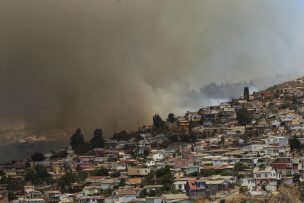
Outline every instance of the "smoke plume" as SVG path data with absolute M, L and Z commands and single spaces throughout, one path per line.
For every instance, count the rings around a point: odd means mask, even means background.
M 0 119 L 1 126 L 20 125 L 36 129 L 79 127 L 85 128 L 100 127 L 109 132 L 125 129 L 133 129 L 140 125 L 151 123 L 152 113 L 160 113 L 165 116 L 169 112 L 180 113 L 187 109 L 200 107 L 210 102 L 207 97 L 198 96 L 201 87 L 212 82 L 219 83 L 245 81 L 255 78 L 271 76 L 277 73 L 285 73 L 296 74 L 303 73 L 304 48 L 303 5 L 302 1 L 258 0 L 233 0 L 221 1 L 207 0 L 203 1 L 193 0 L 157 0 L 153 1 L 129 0 L 92 0 L 88 1 L 78 0 L 29 0 L 25 1 L 1 0 L 0 5 Z

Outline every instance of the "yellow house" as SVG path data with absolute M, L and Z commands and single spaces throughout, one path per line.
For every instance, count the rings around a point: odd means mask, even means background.
M 142 178 L 129 178 L 127 183 L 130 185 L 140 185 L 142 181 Z
M 181 171 L 176 171 L 178 172 L 175 172 L 174 176 L 177 180 L 178 179 L 185 177 L 185 172 Z
M 185 120 L 179 120 L 178 123 L 179 128 L 186 129 L 188 129 L 190 124 L 189 121 Z

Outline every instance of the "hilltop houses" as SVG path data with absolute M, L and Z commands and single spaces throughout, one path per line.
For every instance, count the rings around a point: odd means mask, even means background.
M 302 156 L 304 149 L 304 82 L 303 78 L 298 80 L 280 84 L 261 92 L 257 92 L 245 97 L 238 98 L 212 106 L 200 108 L 196 111 L 188 111 L 184 115 L 161 121 L 160 127 L 150 126 L 142 126 L 135 132 L 124 131 L 103 141 L 102 146 L 89 147 L 83 152 L 72 146 L 49 153 L 43 154 L 43 160 L 34 160 L 30 158 L 0 165 L 0 197 L 4 201 L 23 203 L 60 203 L 67 202 L 90 203 L 104 202 L 111 203 L 138 202 L 193 202 L 205 199 L 209 201 L 220 201 L 223 197 L 232 196 L 241 192 L 246 196 L 264 196 L 277 195 L 278 188 L 304 182 L 304 160 Z

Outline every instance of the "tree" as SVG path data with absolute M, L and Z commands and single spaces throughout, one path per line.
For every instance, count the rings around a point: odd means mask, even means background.
M 109 170 L 105 168 L 102 167 L 102 168 L 97 169 L 92 172 L 92 175 L 97 176 L 108 176 L 109 174 Z
M 44 182 L 49 183 L 52 181 L 51 177 L 48 173 L 47 168 L 41 165 L 37 165 L 34 169 L 32 168 L 27 168 L 25 171 L 25 179 L 32 182 L 32 184 L 37 185 L 43 184 Z
M 76 175 L 77 179 L 79 182 L 84 183 L 88 176 L 88 173 L 85 171 L 78 171 Z
M 158 114 L 155 114 L 153 117 L 153 126 L 156 128 L 162 128 L 163 127 L 165 123 L 162 119 Z
M 103 148 L 104 146 L 104 140 L 102 136 L 103 136 L 103 132 L 101 128 L 97 128 L 94 132 L 93 137 L 90 141 L 91 145 L 95 148 Z
M 115 133 L 113 134 L 112 139 L 120 141 L 127 141 L 133 137 L 135 135 L 130 133 L 129 133 L 125 130 L 122 131 L 118 133 Z
M 4 170 L 0 170 L 0 177 L 5 176 L 5 174 Z
M 237 162 L 234 166 L 234 171 L 238 172 L 244 170 L 244 169 L 248 169 L 248 166 L 247 165 L 240 162 Z
M 35 152 L 31 157 L 32 161 L 37 162 L 45 160 L 45 156 L 41 153 L 39 152 Z
M 85 141 L 84 136 L 81 131 L 81 129 L 77 129 L 75 133 L 74 133 L 70 139 L 70 144 L 72 148 L 75 152 L 76 153 L 78 154 L 84 151 L 85 151 L 86 144 Z
M 166 191 L 168 191 L 172 189 L 173 180 L 173 176 L 170 172 L 170 174 L 166 174 L 162 176 L 159 178 L 159 182 L 163 185 L 163 189 Z
M 7 186 L 7 190 L 10 192 L 13 192 L 19 190 L 23 190 L 25 182 L 24 181 L 24 180 L 17 179 L 9 177 L 10 178 L 7 178 L 6 182 Z
M 175 115 L 173 113 L 169 113 L 167 119 L 168 122 L 173 123 L 176 121 Z
M 239 109 L 241 110 L 237 111 L 237 119 L 239 123 L 239 124 L 243 125 L 250 124 L 252 119 L 249 113 L 246 109 Z
M 66 150 L 62 150 L 58 152 L 53 152 L 52 156 L 49 158 L 52 160 L 57 159 L 61 159 L 66 158 L 67 154 L 67 151 Z
M 68 171 L 64 174 L 66 175 L 61 176 L 58 181 L 59 186 L 63 189 L 67 188 L 65 187 L 70 187 L 72 183 L 76 182 L 77 180 L 77 178 L 75 174 L 72 173 L 74 172 Z
M 157 170 L 155 174 L 157 178 L 158 178 L 167 174 L 171 174 L 170 168 L 171 167 L 167 165 L 162 168 Z
M 215 171 L 213 170 L 207 169 L 203 169 L 200 171 L 200 175 L 203 177 L 208 177 L 215 174 Z
M 10 191 L 9 193 L 8 191 L 8 200 L 11 201 L 15 199 L 16 198 L 14 193 Z
M 48 172 L 46 167 L 41 165 L 37 165 L 35 168 L 36 173 L 38 178 L 45 180 L 46 180 L 50 178 L 50 174 Z
M 297 150 L 301 148 L 301 144 L 299 140 L 296 136 L 293 136 L 289 141 L 290 146 L 292 150 Z
M 110 175 L 113 179 L 115 177 L 119 177 L 120 176 L 120 172 L 118 171 L 116 171 L 110 174 L 112 175 Z
M 244 97 L 248 102 L 249 100 L 249 87 L 244 87 Z

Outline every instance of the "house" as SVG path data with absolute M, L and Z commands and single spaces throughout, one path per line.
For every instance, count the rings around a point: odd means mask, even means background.
M 154 194 L 158 194 L 158 192 L 162 190 L 163 186 L 164 185 L 145 185 L 144 187 L 144 191 L 145 189 L 147 194 L 152 194 L 150 193 Z
M 29 193 L 33 191 L 35 191 L 35 186 L 33 185 L 25 185 L 24 187 L 24 191 L 25 193 Z
M 175 202 L 189 200 L 189 197 L 185 194 L 164 194 L 161 196 L 162 202 L 163 203 Z
M 135 200 L 138 195 L 138 193 L 133 189 L 119 189 L 115 191 L 113 195 L 114 197 L 114 203 L 124 203 L 129 202 L 133 200 Z
M 219 114 L 218 110 L 208 110 L 206 111 L 205 111 L 203 115 L 205 122 L 209 122 L 211 123 L 215 122 L 218 118 L 218 112 Z
M 77 156 L 74 152 L 74 151 L 70 145 L 69 145 L 67 150 L 66 153 L 67 153 L 66 160 L 64 161 L 68 162 L 72 162 Z
M 86 180 L 86 183 L 93 185 L 98 185 L 107 178 L 103 176 L 88 176 Z
M 248 190 L 249 191 L 255 191 L 256 189 L 256 182 L 254 178 L 244 178 L 242 179 L 241 180 L 241 185 L 242 187 L 246 187 Z
M 188 167 L 184 167 L 180 169 L 185 172 L 186 175 L 191 175 L 193 173 L 197 173 L 195 172 L 199 173 L 200 171 L 200 167 L 198 166 L 192 166 Z
M 196 178 L 189 178 L 187 181 L 185 188 L 186 190 L 187 195 L 193 199 L 195 199 L 199 197 L 204 197 L 209 195 L 207 191 L 207 186 L 206 188 L 205 182 L 197 181 Z
M 151 160 L 146 162 L 146 166 L 150 167 L 151 166 L 155 166 L 156 162 L 155 164 L 155 161 Z
M 104 201 L 104 197 L 102 196 L 81 196 L 78 198 L 79 202 L 80 203 L 100 203 L 104 202 L 103 199 Z
M 146 197 L 146 201 L 144 202 L 149 203 L 162 203 L 162 199 L 159 197 Z
M 229 186 L 229 185 L 228 181 L 224 180 L 225 179 L 221 179 L 219 180 L 207 180 L 205 184 L 206 184 L 207 187 L 213 195 L 217 193 L 218 191 L 227 190 L 228 190 Z
M 241 185 L 242 187 L 246 187 L 250 193 L 255 194 L 254 192 L 262 192 L 264 191 L 273 192 L 277 191 L 277 187 L 278 183 L 281 179 L 281 175 L 275 171 L 272 167 L 260 168 L 256 167 L 253 172 L 253 178 L 243 178 L 241 181 Z M 261 193 L 256 193 L 259 194 Z
M 177 123 L 179 128 L 187 130 L 189 128 L 190 122 L 187 120 L 178 120 Z
M 59 191 L 46 191 L 44 195 L 45 195 L 45 198 L 48 203 L 58 203 L 60 200 L 61 192 Z
M 263 93 L 262 91 L 260 95 L 263 99 L 272 97 L 272 92 L 268 91 L 264 91 Z
M 199 122 L 200 121 L 202 116 L 197 113 L 199 112 L 192 112 L 188 111 L 185 116 L 185 118 L 189 121 Z
M 181 179 L 176 179 L 174 183 L 173 182 L 174 189 L 179 191 L 186 192 L 186 190 L 187 178 L 179 178 Z
M 142 178 L 135 177 L 137 178 L 129 178 L 127 182 L 128 185 L 139 186 L 141 184 L 142 180 Z
M 97 195 L 101 193 L 101 188 L 98 186 L 85 186 L 82 191 L 82 192 L 84 195 L 85 196 L 93 196 Z
M 91 151 L 95 156 L 102 157 L 103 157 L 105 153 L 105 150 L 102 148 L 95 148 Z
M 214 195 L 215 194 L 219 191 L 226 190 L 228 190 L 230 185 L 231 184 L 235 183 L 235 177 L 231 176 L 226 176 L 216 175 L 212 175 L 214 176 L 205 177 L 199 178 L 201 179 L 196 180 L 196 187 L 200 190 L 200 194 L 204 196 Z
M 185 172 L 183 171 L 177 170 L 176 172 L 175 170 L 174 176 L 177 180 L 178 179 L 185 177 Z
M 277 120 L 273 120 L 271 123 L 271 125 L 273 128 L 277 128 L 280 127 L 281 123 L 281 122 Z
M 45 203 L 45 200 L 41 198 L 31 199 L 27 199 L 26 197 L 23 201 L 23 203 Z
M 203 133 L 205 129 L 203 125 L 198 125 L 200 126 L 193 127 L 192 130 L 193 132 L 198 133 Z
M 145 176 L 149 174 L 150 172 L 150 168 L 134 168 L 136 167 L 132 168 L 131 167 L 129 168 L 128 169 L 128 175 L 131 176 Z
M 162 161 L 164 158 L 163 154 L 157 153 L 155 154 L 153 154 L 152 159 L 155 161 Z
M 277 173 L 277 171 L 271 167 L 264 167 L 266 168 L 260 167 L 255 167 L 253 171 L 253 178 L 255 179 L 256 187 L 257 185 L 257 190 L 265 190 L 270 192 L 274 192 L 278 190 L 277 189 L 278 181 L 281 180 L 281 174 Z
M 30 199 L 42 199 L 43 197 L 42 193 L 40 191 L 32 190 L 33 191 L 29 191 L 25 192 L 25 198 Z
M 106 190 L 113 189 L 115 184 L 115 180 L 112 178 L 108 179 L 106 179 L 101 181 L 100 183 L 100 187 L 102 190 Z
M 135 159 L 127 159 L 129 160 L 125 160 L 125 164 L 130 165 L 134 165 L 138 164 L 138 161 Z
M 283 146 L 287 146 L 289 143 L 289 139 L 288 137 L 278 136 L 271 136 L 265 139 L 265 144 L 274 145 Z
M 274 145 L 267 145 L 269 146 L 264 146 L 264 148 L 259 150 L 258 153 L 260 156 L 264 156 L 279 157 L 288 157 L 290 154 L 290 149 L 289 145 L 284 146 Z
M 290 157 L 281 157 L 279 158 L 278 158 L 274 161 L 271 164 L 271 165 L 277 172 L 281 174 L 282 178 L 286 176 L 290 176 L 291 177 L 298 172 L 298 164 L 293 162 Z
M 62 195 L 61 194 L 60 201 L 59 203 L 74 203 L 75 201 L 74 202 L 75 195 L 67 193 L 66 193 Z

